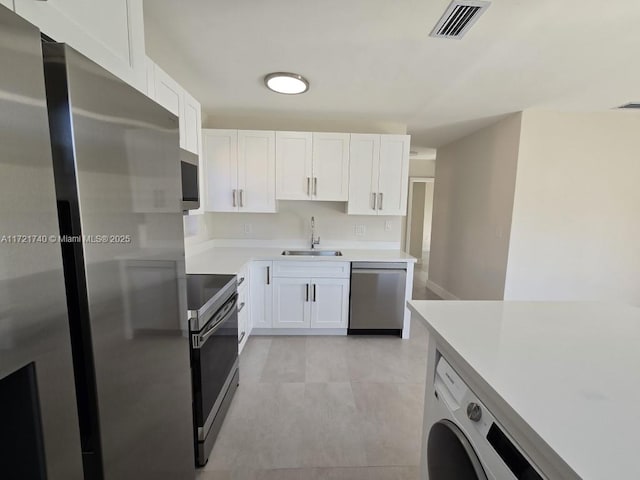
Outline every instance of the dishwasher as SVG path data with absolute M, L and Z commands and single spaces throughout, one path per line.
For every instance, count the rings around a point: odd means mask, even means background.
M 404 321 L 406 278 L 407 272 L 406 263 L 360 262 L 353 262 L 351 270 L 351 288 L 350 311 L 348 334 L 380 334 L 401 335 Z

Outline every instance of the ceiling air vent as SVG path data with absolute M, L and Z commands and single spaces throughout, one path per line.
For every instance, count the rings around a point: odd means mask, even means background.
M 632 102 L 627 104 L 617 107 L 620 109 L 640 109 L 640 102 Z
M 452 38 L 462 38 L 471 27 L 490 5 L 490 1 L 474 0 L 453 0 L 430 34 L 431 37 Z

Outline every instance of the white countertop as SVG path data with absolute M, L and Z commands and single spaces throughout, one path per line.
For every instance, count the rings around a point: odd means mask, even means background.
M 214 246 L 193 254 L 187 254 L 186 261 L 186 273 L 191 274 L 203 274 L 207 273 L 228 274 L 236 274 L 247 262 L 255 260 L 302 261 L 349 261 L 407 262 L 414 263 L 417 259 L 399 250 L 336 249 L 342 252 L 343 256 L 331 257 L 307 256 L 283 256 L 281 252 L 287 248 L 236 247 L 220 247 Z
M 438 343 L 445 344 L 453 351 L 504 400 L 523 421 L 582 479 L 640 479 L 639 445 L 640 425 L 640 307 L 582 302 L 471 302 L 409 301 L 409 308 L 422 318 Z

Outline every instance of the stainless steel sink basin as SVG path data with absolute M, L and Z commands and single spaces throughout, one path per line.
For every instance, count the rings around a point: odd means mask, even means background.
M 282 255 L 289 256 L 342 256 L 342 253 L 340 251 L 326 250 L 286 250 L 282 252 Z

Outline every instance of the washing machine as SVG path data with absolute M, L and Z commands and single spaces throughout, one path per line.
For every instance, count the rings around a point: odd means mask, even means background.
M 428 480 L 547 480 L 545 478 L 497 422 L 492 414 L 466 385 L 444 357 L 440 357 L 437 363 L 435 378 L 435 397 L 425 413 L 427 421 L 426 457 Z

